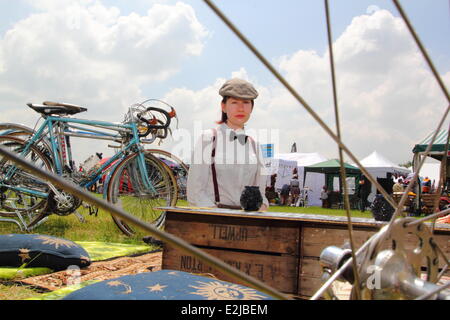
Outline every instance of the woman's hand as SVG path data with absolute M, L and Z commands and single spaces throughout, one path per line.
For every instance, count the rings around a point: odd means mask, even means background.
M 268 206 L 266 204 L 262 204 L 259 210 L 257 211 L 267 211 L 268 210 Z

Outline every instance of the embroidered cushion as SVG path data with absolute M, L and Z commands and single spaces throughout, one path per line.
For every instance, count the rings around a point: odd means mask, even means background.
M 46 235 L 30 234 L 9 234 L 7 235 L 0 235 L 0 266 L 11 267 L 18 267 L 22 266 L 29 267 L 44 267 L 56 270 L 62 270 L 72 265 L 83 267 L 90 265 L 91 261 L 88 253 L 79 245 L 69 240 Z
M 160 270 L 160 271 L 140 273 L 103 281 L 87 286 L 68 295 L 63 299 L 68 300 L 269 300 L 271 297 L 254 289 L 232 283 L 219 280 L 207 277 L 195 275 L 180 271 L 168 270 Z

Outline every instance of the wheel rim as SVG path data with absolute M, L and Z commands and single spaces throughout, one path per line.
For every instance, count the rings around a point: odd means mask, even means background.
M 176 192 L 173 188 L 174 181 L 170 179 L 169 174 L 159 160 L 149 154 L 145 154 L 145 161 L 149 179 L 154 187 L 156 193 L 145 186 L 137 166 L 137 154 L 134 154 L 119 164 L 111 175 L 110 181 L 108 185 L 107 200 L 119 206 L 125 211 L 137 217 L 142 220 L 152 224 L 159 228 L 163 226 L 165 219 L 165 212 L 156 208 L 160 207 L 175 205 L 176 199 Z M 112 218 L 121 231 L 130 236 L 135 233 L 134 229 L 129 226 L 125 221 L 113 215 Z

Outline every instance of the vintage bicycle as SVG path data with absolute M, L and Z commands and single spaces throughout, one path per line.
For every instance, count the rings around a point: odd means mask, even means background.
M 164 139 L 171 124 L 171 120 L 176 114 L 174 108 L 159 100 L 148 100 L 130 107 L 123 123 L 116 123 L 73 118 L 74 115 L 88 110 L 83 107 L 65 103 L 45 102 L 41 105 L 29 103 L 29 107 L 40 114 L 44 120 L 37 130 L 15 124 L 0 124 L 0 144 L 19 154 L 39 167 L 52 171 L 80 186 L 89 190 L 99 181 L 103 180 L 104 189 L 103 196 L 109 201 L 120 206 L 125 210 L 159 227 L 164 224 L 164 213 L 155 208 L 166 205 L 175 205 L 178 193 L 177 180 L 168 166 L 153 154 L 158 153 L 144 150 L 142 142 L 151 143 L 157 138 Z M 0 158 L 0 215 L 8 217 L 21 216 L 29 217 L 25 228 L 32 228 L 50 214 L 67 215 L 75 213 L 82 203 L 79 199 L 11 163 L 4 158 Z M 75 137 L 113 141 L 119 144 L 117 152 L 105 162 L 81 172 L 76 169 L 72 154 L 71 137 Z M 118 217 L 112 216 L 114 221 L 121 231 L 128 235 L 134 234 L 134 230 Z

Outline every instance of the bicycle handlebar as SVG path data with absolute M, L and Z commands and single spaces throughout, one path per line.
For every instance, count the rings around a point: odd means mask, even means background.
M 139 136 L 144 137 L 148 135 L 152 130 L 158 130 L 162 129 L 166 132 L 171 123 L 171 118 L 176 116 L 175 108 L 171 107 L 171 112 L 168 112 L 163 109 L 155 107 L 149 107 L 135 116 L 141 121 L 145 123 L 147 127 L 146 133 L 139 134 Z M 165 120 L 158 119 L 155 115 L 150 119 L 146 118 L 142 115 L 149 111 L 152 112 L 158 112 L 164 116 Z M 164 137 L 168 134 L 165 134 L 160 137 Z

